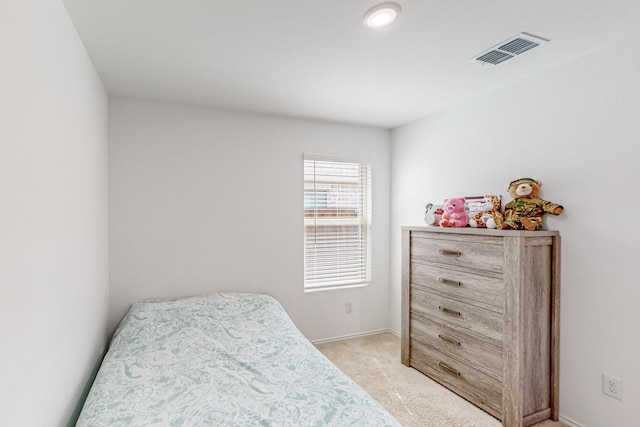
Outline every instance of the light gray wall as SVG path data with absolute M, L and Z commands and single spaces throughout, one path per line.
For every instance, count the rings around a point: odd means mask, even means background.
M 95 364 L 99 359 L 105 345 L 108 297 L 107 160 L 108 100 L 105 91 L 61 2 L 45 0 L 7 0 L 0 9 L 0 181 L 0 423 L 4 426 L 55 426 L 67 423 Z
M 111 283 L 110 326 L 114 327 L 132 302 L 140 299 L 183 296 L 221 291 L 264 292 L 273 295 L 282 303 L 297 325 L 311 339 L 320 339 L 388 328 L 389 232 L 389 132 L 385 130 L 279 118 L 117 98 L 110 99 L 110 231 Z M 372 164 L 373 194 L 373 281 L 368 287 L 307 293 L 303 293 L 303 153 L 339 156 L 363 160 Z M 345 313 L 346 300 L 353 301 L 353 313 Z
M 640 62 L 639 38 L 608 50 L 596 53 L 462 106 L 399 128 L 392 132 L 392 279 L 391 326 L 398 331 L 400 326 L 400 225 L 423 225 L 424 203 L 440 201 L 447 196 L 502 194 L 505 202 L 511 200 L 506 191 L 509 181 L 521 177 L 531 177 L 542 181 L 542 198 L 565 205 L 565 214 L 559 217 L 545 216 L 547 228 L 560 230 L 562 237 L 560 412 L 564 418 L 589 427 L 637 425 L 640 402 L 640 332 L 639 288 L 640 228 L 634 223 L 640 209 L 637 186 L 640 181 L 640 86 L 637 79 Z M 624 402 L 602 395 L 601 375 L 604 371 L 624 380 Z

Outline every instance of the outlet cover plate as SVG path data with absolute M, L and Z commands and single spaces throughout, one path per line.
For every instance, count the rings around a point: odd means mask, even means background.
M 607 374 L 603 373 L 602 378 L 602 385 L 604 394 L 619 400 L 622 400 L 623 385 L 623 381 L 619 378 L 614 377 Z
M 352 313 L 353 307 L 352 301 L 346 301 L 345 306 L 345 312 L 348 313 Z

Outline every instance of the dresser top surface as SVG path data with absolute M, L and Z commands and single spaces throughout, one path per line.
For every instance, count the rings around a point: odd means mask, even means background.
M 513 237 L 536 237 L 559 236 L 559 231 L 553 230 L 538 230 L 534 231 L 518 230 L 502 230 L 481 228 L 463 227 L 465 228 L 432 226 L 401 226 L 402 230 L 439 233 L 463 234 L 472 235 L 494 236 Z

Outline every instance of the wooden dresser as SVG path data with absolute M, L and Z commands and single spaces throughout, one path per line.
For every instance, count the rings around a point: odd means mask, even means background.
M 545 419 L 558 420 L 558 377 L 560 236 L 558 232 L 542 230 L 536 231 L 496 230 L 469 228 L 403 227 L 402 274 L 402 363 L 415 368 L 501 420 L 505 427 L 529 426 Z

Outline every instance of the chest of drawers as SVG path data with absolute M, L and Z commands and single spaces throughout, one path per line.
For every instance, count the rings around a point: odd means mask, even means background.
M 403 364 L 413 367 L 501 420 L 505 427 L 523 427 L 548 419 L 558 420 L 559 277 L 560 237 L 557 231 L 538 231 L 494 230 L 467 228 L 403 227 L 401 360 Z

